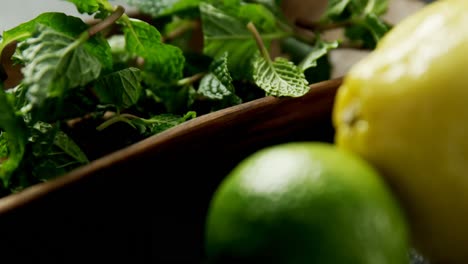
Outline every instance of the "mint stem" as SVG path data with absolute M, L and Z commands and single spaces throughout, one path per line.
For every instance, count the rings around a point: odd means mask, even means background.
M 187 32 L 196 28 L 199 26 L 199 22 L 195 21 L 188 21 L 169 33 L 165 36 L 163 38 L 162 42 L 168 42 L 173 40 L 181 36 Z
M 125 10 L 121 5 L 117 6 L 114 12 L 103 20 L 97 24 L 88 29 L 88 37 L 92 37 L 93 36 L 99 32 L 111 26 L 112 25 L 125 13 Z
M 201 79 L 207 74 L 205 73 L 198 73 L 194 75 L 177 81 L 177 86 L 184 86 L 192 84 Z
M 137 128 L 130 122 L 129 118 L 139 118 L 137 117 L 132 115 L 122 114 L 116 114 L 116 115 L 107 120 L 97 127 L 96 126 L 96 130 L 101 131 L 114 124 L 120 122 L 124 122 L 133 127 L 133 128 Z
M 251 22 L 250 21 L 247 25 L 248 30 L 252 33 L 254 38 L 261 53 L 265 60 L 271 61 L 271 58 L 269 53 L 265 46 L 260 34 L 253 23 Z
M 355 20 L 347 20 L 339 22 L 330 23 L 312 22 L 307 21 L 303 20 L 297 20 L 296 25 L 300 28 L 301 28 L 309 30 L 313 32 L 321 32 L 329 30 L 344 28 L 352 25 L 355 24 Z

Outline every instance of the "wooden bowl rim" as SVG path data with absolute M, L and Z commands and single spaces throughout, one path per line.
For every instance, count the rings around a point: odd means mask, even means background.
M 332 89 L 337 89 L 343 81 L 343 77 L 324 81 L 310 85 L 311 89 L 307 94 L 301 97 L 291 98 L 279 98 L 268 96 L 200 116 L 185 122 L 160 133 L 149 137 L 124 148 L 108 154 L 70 172 L 49 181 L 33 185 L 17 193 L 8 195 L 0 199 L 0 215 L 4 214 L 14 209 L 25 205 L 46 195 L 50 192 L 56 191 L 66 186 L 85 179 L 92 176 L 92 172 L 101 170 L 110 167 L 114 164 L 122 162 L 131 157 L 138 157 L 144 154 L 145 150 L 149 148 L 154 148 L 168 141 L 178 137 L 183 137 L 201 128 L 208 123 L 220 121 L 224 118 L 238 114 L 240 112 L 251 111 L 255 109 L 291 102 L 295 100 L 309 99 L 311 100 Z

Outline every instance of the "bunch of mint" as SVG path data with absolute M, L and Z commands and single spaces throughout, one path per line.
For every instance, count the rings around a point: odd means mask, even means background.
M 44 13 L 32 20 L 4 32 L 0 38 L 0 55 L 8 46 L 15 45 L 15 52 L 10 58 L 21 67 L 22 81 L 14 87 L 3 87 L 8 76 L 0 66 L 0 196 L 21 190 L 31 185 L 59 176 L 109 152 L 155 134 L 200 115 L 266 96 L 300 97 L 309 91 L 309 84 L 330 78 L 329 51 L 351 43 L 354 47 L 373 49 L 378 41 L 391 27 L 381 19 L 387 8 L 387 0 L 330 0 L 326 12 L 316 23 L 301 26 L 290 22 L 282 12 L 280 0 L 127 0 L 128 4 L 138 8 L 141 19 L 129 16 L 121 6 L 114 6 L 106 0 L 67 0 L 76 6 L 79 12 L 95 16 L 95 22 L 86 22 L 76 17 L 54 12 Z M 113 146 L 99 152 L 90 147 L 89 137 L 103 135 L 117 135 L 108 144 Z M 345 33 L 343 39 L 325 40 L 322 36 L 326 30 L 341 27 Z M 280 56 L 274 56 L 270 50 L 273 42 L 281 48 Z M 94 134 L 85 129 L 75 129 L 81 122 L 92 126 Z M 304 29 L 313 34 L 303 35 Z M 197 42 L 197 36 L 203 39 Z

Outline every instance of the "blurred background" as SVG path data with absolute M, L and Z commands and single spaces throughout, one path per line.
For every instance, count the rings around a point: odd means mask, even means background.
M 15 0 L 13 1 L 10 0 L 6 1 L 2 1 L 2 4 L 0 8 L 0 33 L 21 23 L 27 21 L 44 12 L 49 11 L 57 11 L 85 18 L 89 18 L 89 16 L 79 14 L 74 7 L 74 5 L 64 0 Z M 405 16 L 416 8 L 423 2 L 432 2 L 432 0 L 390 0 L 392 7 L 392 16 L 399 18 Z M 284 1 L 295 2 L 303 4 L 307 0 L 282 0 Z M 123 1 L 110 1 L 116 4 L 120 4 L 129 9 L 127 5 L 122 4 Z M 309 0 L 308 2 L 316 3 L 327 2 L 322 0 Z
M 8 0 L 6 1 L 2 1 L 0 8 L 0 33 L 29 20 L 44 12 L 49 12 L 53 11 L 58 12 L 63 12 L 67 14 L 77 16 L 85 19 L 92 18 L 89 16 L 79 14 L 73 4 L 64 0 L 13 0 L 15 1 Z M 114 4 L 120 4 L 129 9 L 127 5 L 122 4 L 123 1 L 109 1 Z
M 2 2 L 0 9 L 0 34 L 4 31 L 16 26 L 21 23 L 29 20 L 44 12 L 56 11 L 80 17 L 84 19 L 91 19 L 91 16 L 79 14 L 73 4 L 64 0 L 10 0 Z M 325 8 L 327 4 L 327 0 L 282 0 L 285 13 L 293 20 L 297 18 L 304 18 L 312 20 L 318 18 Z M 340 49 L 331 52 L 330 62 L 334 65 L 332 77 L 339 77 L 344 75 L 349 69 L 354 64 L 364 56 L 367 55 L 368 51 Z M 421 8 L 427 3 L 434 0 L 389 0 L 390 5 L 387 13 L 385 17 L 388 22 L 394 24 Z M 124 0 L 118 1 L 113 1 L 109 1 L 115 5 L 119 4 L 125 7 L 127 11 L 131 12 L 136 10 L 127 5 L 123 4 Z

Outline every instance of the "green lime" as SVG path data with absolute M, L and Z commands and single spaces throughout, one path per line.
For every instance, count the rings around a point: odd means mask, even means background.
M 300 142 L 272 146 L 259 151 L 243 160 L 224 180 L 214 195 L 207 217 L 205 243 L 209 263 L 316 263 L 391 264 L 408 263 L 409 244 L 406 223 L 398 204 L 377 172 L 363 160 L 330 144 L 314 142 Z

